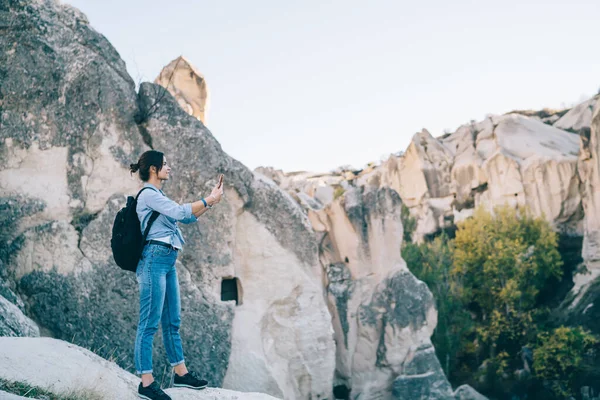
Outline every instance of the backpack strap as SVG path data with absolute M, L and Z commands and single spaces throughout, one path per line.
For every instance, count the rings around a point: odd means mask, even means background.
M 154 190 L 153 188 L 147 187 L 143 187 L 138 193 L 135 198 L 136 201 L 136 203 L 140 195 L 144 190 L 149 189 Z
M 160 214 L 159 212 L 154 210 L 151 215 L 146 228 L 144 232 L 143 237 L 142 243 L 144 243 L 148 234 L 152 224 L 157 219 Z M 146 189 L 148 189 L 155 190 L 149 187 L 143 187 L 138 193 L 135 198 L 136 202 L 137 202 L 139 195 Z
M 148 235 L 150 228 L 153 223 L 158 217 L 161 214 L 157 211 L 153 211 L 151 215 L 144 233 L 142 243 L 145 243 L 147 235 Z

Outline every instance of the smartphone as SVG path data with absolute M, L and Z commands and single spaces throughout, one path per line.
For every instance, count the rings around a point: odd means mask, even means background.
M 219 182 L 218 187 L 220 188 L 222 186 L 224 175 L 222 174 L 220 174 L 219 178 Z

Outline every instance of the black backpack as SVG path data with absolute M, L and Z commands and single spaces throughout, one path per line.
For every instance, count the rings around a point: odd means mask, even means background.
M 140 190 L 135 198 L 128 196 L 126 206 L 119 211 L 116 216 L 113 224 L 111 242 L 111 247 L 114 259 L 117 265 L 122 269 L 129 271 L 135 272 L 143 249 L 145 240 L 152 224 L 161 213 L 154 211 L 151 215 L 144 233 L 142 237 L 140 226 L 140 222 L 136 212 L 137 200 L 142 191 L 151 188 L 145 187 Z

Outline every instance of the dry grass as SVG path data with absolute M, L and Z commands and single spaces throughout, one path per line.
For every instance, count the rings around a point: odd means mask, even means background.
M 58 393 L 52 392 L 39 387 L 33 386 L 25 382 L 18 382 L 10 381 L 0 378 L 0 390 L 17 395 L 29 398 L 52 400 L 103 400 L 107 398 L 97 391 L 86 389 L 74 389 Z

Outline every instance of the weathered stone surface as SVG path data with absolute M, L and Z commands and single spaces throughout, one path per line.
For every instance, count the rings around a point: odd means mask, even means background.
M 207 123 L 207 111 L 209 104 L 209 94 L 205 78 L 185 57 L 180 56 L 164 67 L 154 82 L 167 89 L 173 96 L 181 107 L 189 114 L 197 118 L 205 124 Z
M 36 226 L 25 231 L 14 244 L 18 243 L 18 248 L 11 263 L 13 276 L 16 281 L 33 271 L 42 272 L 48 272 L 55 271 L 63 275 L 71 273 L 77 274 L 91 270 L 92 266 L 88 259 L 84 257 L 78 247 L 79 241 L 79 234 L 72 225 L 65 221 L 55 221 Z
M 402 373 L 394 380 L 392 393 L 394 399 L 403 400 L 423 400 L 430 399 L 451 400 L 455 398 L 452 392 L 452 389 L 445 377 L 435 354 L 435 351 L 431 345 L 425 345 L 414 349 L 403 368 Z
M 583 129 L 580 136 L 581 144 L 581 151 L 579 161 L 578 170 L 582 184 L 582 197 L 583 207 L 585 211 L 584 230 L 584 242 L 582 254 L 588 268 L 593 276 L 600 274 L 600 103 L 596 103 L 593 120 L 590 130 Z
M 39 329 L 33 320 L 27 317 L 23 313 L 18 307 L 1 296 L 0 297 L 0 336 L 39 336 Z
M 320 254 L 321 262 L 327 273 L 327 291 L 337 345 L 336 360 L 336 385 L 342 385 L 350 389 L 353 395 L 369 396 L 372 392 L 390 393 L 389 371 L 377 364 L 377 351 L 386 347 L 386 342 L 376 326 L 370 324 L 373 320 L 392 317 L 377 315 L 375 303 L 387 286 L 383 283 L 397 272 L 406 271 L 399 249 L 402 236 L 402 227 L 398 213 L 399 197 L 395 192 L 385 189 L 365 193 L 362 188 L 350 187 L 341 197 L 321 210 L 309 210 L 309 218 L 321 237 Z M 412 337 L 418 334 L 410 330 L 406 335 Z M 399 297 L 411 295 L 399 292 Z M 366 321 L 366 326 L 361 322 L 361 318 Z
M 18 400 L 27 399 L 27 397 L 20 396 L 16 395 L 3 391 L 0 390 L 0 398 L 4 400 Z
M 94 396 L 107 399 L 137 399 L 137 387 L 140 381 L 138 377 L 122 369 L 116 363 L 107 360 L 82 347 L 60 340 L 48 338 L 0 338 L 0 378 L 12 381 L 24 382 L 58 394 L 79 394 L 83 399 Z M 209 399 L 214 400 L 267 400 L 276 398 L 260 393 L 246 393 L 210 388 L 200 391 L 177 388 L 169 388 L 164 391 L 175 400 Z M 163 387 L 168 387 L 170 381 L 166 380 Z
M 575 106 L 553 124 L 554 127 L 572 132 L 578 133 L 583 128 L 589 128 L 591 124 L 594 108 L 600 96 L 594 96 L 594 97 Z
M 127 163 L 142 151 L 142 140 L 134 121 L 136 110 L 134 83 L 126 72 L 125 65 L 108 41 L 90 27 L 84 15 L 71 6 L 52 1 L 3 0 L 0 4 L 0 23 L 3 32 L 0 38 L 0 97 L 1 105 L 0 154 L 3 161 L 0 171 L 0 197 L 19 195 L 44 201 L 45 210 L 31 217 L 33 225 L 42 220 L 66 219 L 83 212 L 96 212 L 102 209 L 107 199 L 116 191 L 132 191 L 137 185 L 133 179 L 127 179 Z
M 398 192 L 405 203 L 409 208 L 418 205 L 426 198 L 442 198 L 450 195 L 450 170 L 452 166 L 452 153 L 448 150 L 427 131 L 423 130 L 413 136 L 411 143 L 405 153 L 399 174 L 404 178 L 400 183 Z
M 469 385 L 462 385 L 458 387 L 454 393 L 456 400 L 487 400 L 487 398 L 479 393 Z
M 595 332 L 600 332 L 600 327 L 597 322 L 598 313 L 600 309 L 600 157 L 600 102 L 596 102 L 590 129 L 584 127 L 580 131 L 581 152 L 579 156 L 578 171 L 581 182 L 580 187 L 583 207 L 585 212 L 584 225 L 584 235 L 582 255 L 585 266 L 585 271 L 575 276 L 572 292 L 574 296 L 570 304 L 572 314 L 571 319 L 579 320 Z
M 399 395 L 391 383 L 395 382 L 407 373 L 406 366 L 411 364 L 412 355 L 422 348 L 431 348 L 433 357 L 431 361 L 438 362 L 429 339 L 437 322 L 437 316 L 431 294 L 425 284 L 419 281 L 408 271 L 399 271 L 391 274 L 376 287 L 371 301 L 362 305 L 359 309 L 359 333 L 355 352 L 353 388 L 357 387 L 367 397 L 388 396 L 391 390 L 393 396 Z M 424 374 L 432 373 L 435 364 L 422 364 Z M 450 386 L 442 372 L 435 381 L 440 380 L 439 384 Z M 424 391 L 430 383 L 435 386 L 439 383 L 421 382 Z

